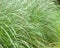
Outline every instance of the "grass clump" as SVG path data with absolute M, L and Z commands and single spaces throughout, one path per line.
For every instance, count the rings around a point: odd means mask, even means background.
M 59 44 L 56 44 L 60 42 L 60 38 L 58 37 L 60 37 L 60 33 L 59 26 L 60 22 L 59 24 L 60 19 L 59 14 L 60 16 L 59 10 L 55 4 L 53 4 L 55 3 L 49 0 L 0 0 L 0 47 L 3 48 L 56 48 L 54 47 L 59 48 L 56 46 L 59 46 Z

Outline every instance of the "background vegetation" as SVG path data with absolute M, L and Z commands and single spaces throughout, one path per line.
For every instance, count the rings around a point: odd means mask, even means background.
M 0 0 L 0 48 L 60 48 L 60 11 L 59 6 L 60 6 L 58 2 L 57 1 L 57 0 L 56 1 L 50 0 Z

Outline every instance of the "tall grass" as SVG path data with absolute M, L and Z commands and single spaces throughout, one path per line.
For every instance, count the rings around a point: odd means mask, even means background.
M 0 48 L 59 48 L 60 42 L 59 44 L 60 40 L 60 32 L 59 28 L 60 30 L 60 25 L 59 20 L 60 22 L 60 16 L 59 18 L 60 14 L 59 12 L 60 12 L 56 5 L 50 0 L 0 0 Z

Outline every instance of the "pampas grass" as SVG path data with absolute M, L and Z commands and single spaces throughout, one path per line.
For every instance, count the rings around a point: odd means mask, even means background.
M 0 48 L 56 48 L 54 47 L 58 48 L 60 48 L 56 46 L 59 46 L 60 42 L 60 29 L 59 31 L 60 27 L 59 28 L 60 25 L 59 20 L 60 22 L 60 18 L 59 15 L 60 17 L 59 8 L 58 10 L 57 5 L 53 4 L 55 3 L 51 1 L 53 0 L 0 0 Z

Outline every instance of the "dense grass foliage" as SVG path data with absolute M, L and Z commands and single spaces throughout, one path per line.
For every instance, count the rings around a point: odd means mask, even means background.
M 55 3 L 51 0 L 0 0 L 0 48 L 59 48 L 60 42 L 60 22 L 59 24 L 60 20 L 60 11 L 56 4 L 57 3 Z

